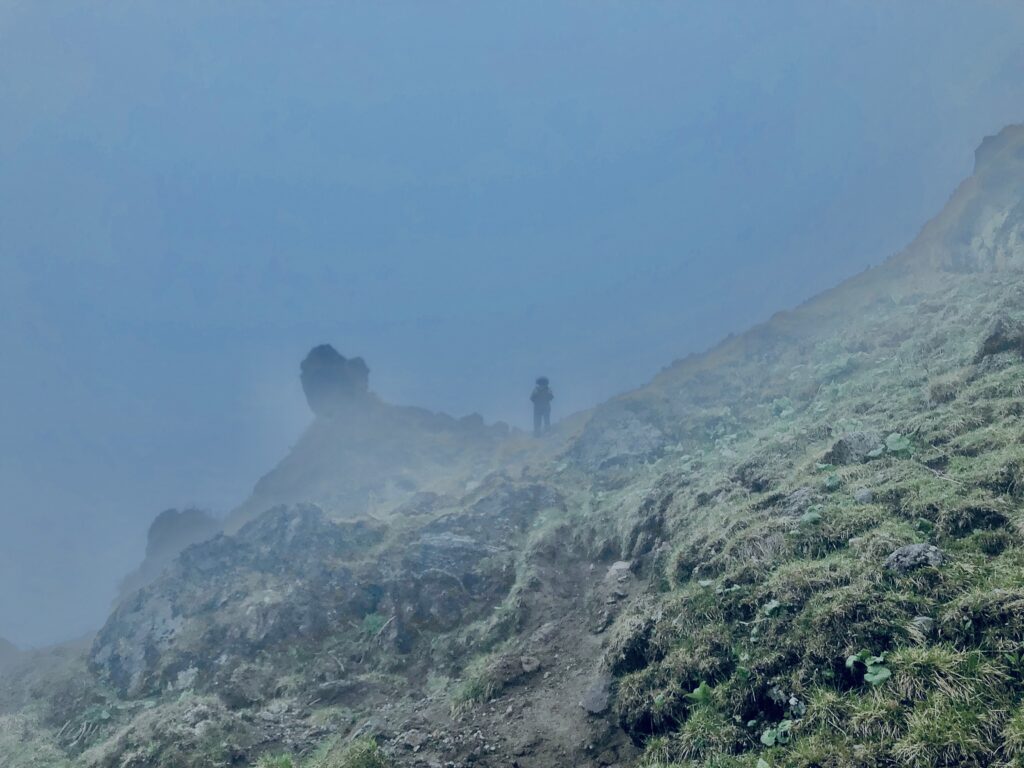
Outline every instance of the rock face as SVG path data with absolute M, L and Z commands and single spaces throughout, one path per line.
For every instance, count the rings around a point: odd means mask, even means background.
M 332 523 L 315 507 L 272 510 L 232 537 L 222 536 L 185 550 L 167 573 L 120 604 L 96 638 L 90 659 L 94 668 L 125 695 L 137 696 L 180 687 L 215 688 L 226 681 L 237 666 L 259 653 L 278 649 L 299 638 L 323 637 L 342 621 L 370 614 L 381 599 L 381 588 L 358 577 L 342 560 L 370 547 L 381 539 L 383 533 L 364 523 L 343 526 Z
M 937 567 L 945 563 L 945 556 L 941 550 L 933 545 L 921 543 L 903 546 L 893 552 L 885 561 L 885 568 L 899 572 L 906 572 L 927 566 Z
M 310 409 L 318 416 L 330 415 L 367 396 L 369 389 L 369 368 L 361 357 L 347 359 L 336 351 L 331 345 L 323 344 L 312 349 L 301 364 L 301 381 Z
M 152 523 L 148 532 L 145 559 L 137 570 L 125 578 L 121 586 L 121 593 L 123 597 L 150 583 L 187 547 L 212 538 L 220 531 L 220 522 L 202 510 L 192 508 L 183 510 L 170 509 L 163 512 Z
M 236 707 L 271 694 L 254 659 L 274 659 L 275 674 L 288 667 L 290 655 L 305 647 L 314 656 L 357 625 L 392 644 L 398 654 L 412 653 L 434 633 L 448 631 L 489 612 L 507 596 L 517 577 L 513 564 L 515 547 L 540 512 L 565 508 L 561 498 L 545 486 L 498 481 L 455 512 L 426 521 L 421 527 L 394 533 L 378 522 L 333 522 L 317 506 L 275 507 L 231 536 L 222 535 L 186 549 L 160 578 L 121 603 L 97 637 L 90 655 L 91 667 L 123 694 L 132 698 L 180 688 L 216 693 Z M 325 681 L 311 677 L 302 684 L 313 690 Z M 309 662 L 295 673 L 301 676 L 317 666 Z M 330 684 L 348 689 L 348 682 L 331 679 Z

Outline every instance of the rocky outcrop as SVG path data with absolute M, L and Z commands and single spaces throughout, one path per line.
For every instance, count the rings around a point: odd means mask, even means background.
M 515 551 L 538 516 L 546 511 L 565 511 L 561 496 L 542 484 L 522 485 L 500 479 L 468 498 L 456 511 L 424 520 L 420 526 L 395 532 L 373 521 L 331 521 L 320 508 L 309 505 L 273 508 L 231 536 L 223 535 L 186 549 L 160 578 L 122 602 L 96 638 L 90 657 L 91 667 L 125 696 L 136 697 L 171 690 L 215 692 L 236 707 L 273 691 L 272 681 L 260 678 L 260 669 L 274 667 L 278 677 L 298 648 L 313 658 L 338 639 L 353 636 L 353 628 L 364 627 L 401 654 L 411 653 L 437 633 L 449 631 L 488 613 L 507 596 L 516 580 Z M 278 660 L 269 666 L 252 663 L 260 658 Z M 307 679 L 310 690 L 324 681 Z
M 151 525 L 148 532 L 145 559 L 138 569 L 123 580 L 121 587 L 122 598 L 150 583 L 187 547 L 208 540 L 221 531 L 221 523 L 206 512 L 195 508 L 183 510 L 169 509 L 158 515 Z
M 353 518 L 368 514 L 386 518 L 407 504 L 424 508 L 465 492 L 467 485 L 479 482 L 503 463 L 501 449 L 509 439 L 509 427 L 501 422 L 489 425 L 476 415 L 460 419 L 415 407 L 397 406 L 383 402 L 367 390 L 361 359 L 347 360 L 329 347 L 317 347 L 303 363 L 302 383 L 316 417 L 287 456 L 257 482 L 251 497 L 229 515 L 224 527 L 230 534 L 271 507 L 282 505 L 315 504 L 334 518 Z
M 369 368 L 361 357 L 347 359 L 339 353 L 329 344 L 323 344 L 312 349 L 301 364 L 301 383 L 311 410 L 318 416 L 331 415 L 366 397 L 369 391 Z
M 903 546 L 893 552 L 885 561 L 885 568 L 897 572 L 908 572 L 923 567 L 937 567 L 942 565 L 946 559 L 944 553 L 934 545 L 920 543 Z
M 185 550 L 170 569 L 156 581 L 121 603 L 97 636 L 90 657 L 92 667 L 126 696 L 139 696 L 176 688 L 212 689 L 244 661 L 261 653 L 284 649 L 290 642 L 322 638 L 350 619 L 358 620 L 374 610 L 382 596 L 383 588 L 356 575 L 347 561 L 381 541 L 384 532 L 366 523 L 334 524 L 317 507 L 276 508 L 243 528 L 237 536 L 220 536 Z

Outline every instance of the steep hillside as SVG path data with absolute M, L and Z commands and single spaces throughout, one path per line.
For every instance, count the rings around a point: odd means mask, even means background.
M 1010 766 L 1024 762 L 1024 302 L 1024 128 L 1011 127 L 981 145 L 974 174 L 904 253 L 791 312 L 666 369 L 649 386 L 611 401 L 546 440 L 533 441 L 369 401 L 319 414 L 306 436 L 237 513 L 227 534 L 188 548 L 157 579 L 122 601 L 85 656 L 70 652 L 5 673 L 0 709 L 0 764 L 135 768 L 226 765 L 365 767 L 763 766 Z

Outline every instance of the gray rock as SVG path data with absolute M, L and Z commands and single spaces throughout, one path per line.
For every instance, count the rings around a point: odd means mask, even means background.
M 878 434 L 873 432 L 859 431 L 846 434 L 836 442 L 824 458 L 825 463 L 837 465 L 846 465 L 864 462 L 870 458 L 870 454 L 884 448 L 883 438 Z
M 941 550 L 933 545 L 920 543 L 903 546 L 896 550 L 885 560 L 884 568 L 901 572 L 908 572 L 924 566 L 936 567 L 941 566 L 945 561 L 945 555 Z
M 610 706 L 610 691 L 611 677 L 603 673 L 595 678 L 588 687 L 579 705 L 591 715 L 601 715 L 607 712 Z
M 541 662 L 535 657 L 529 656 L 525 656 L 520 659 L 523 672 L 526 674 L 532 674 L 538 671 L 541 666 Z
M 817 500 L 814 492 L 811 488 L 803 487 L 796 490 L 789 495 L 782 504 L 781 511 L 784 516 L 789 517 L 801 517 Z
M 857 490 L 854 494 L 854 499 L 860 504 L 871 504 L 874 500 L 874 494 L 872 490 L 864 488 Z

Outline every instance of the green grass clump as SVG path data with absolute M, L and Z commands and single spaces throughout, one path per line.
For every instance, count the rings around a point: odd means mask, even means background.
M 977 702 L 967 704 L 936 694 L 921 706 L 915 707 L 908 715 L 906 732 L 893 747 L 892 754 L 900 764 L 915 768 L 929 766 L 979 766 L 988 764 L 995 757 L 997 740 L 1005 713 Z
M 325 754 L 314 758 L 302 768 L 392 768 L 393 763 L 384 753 L 372 737 L 364 737 L 343 745 L 339 744 L 327 750 Z

